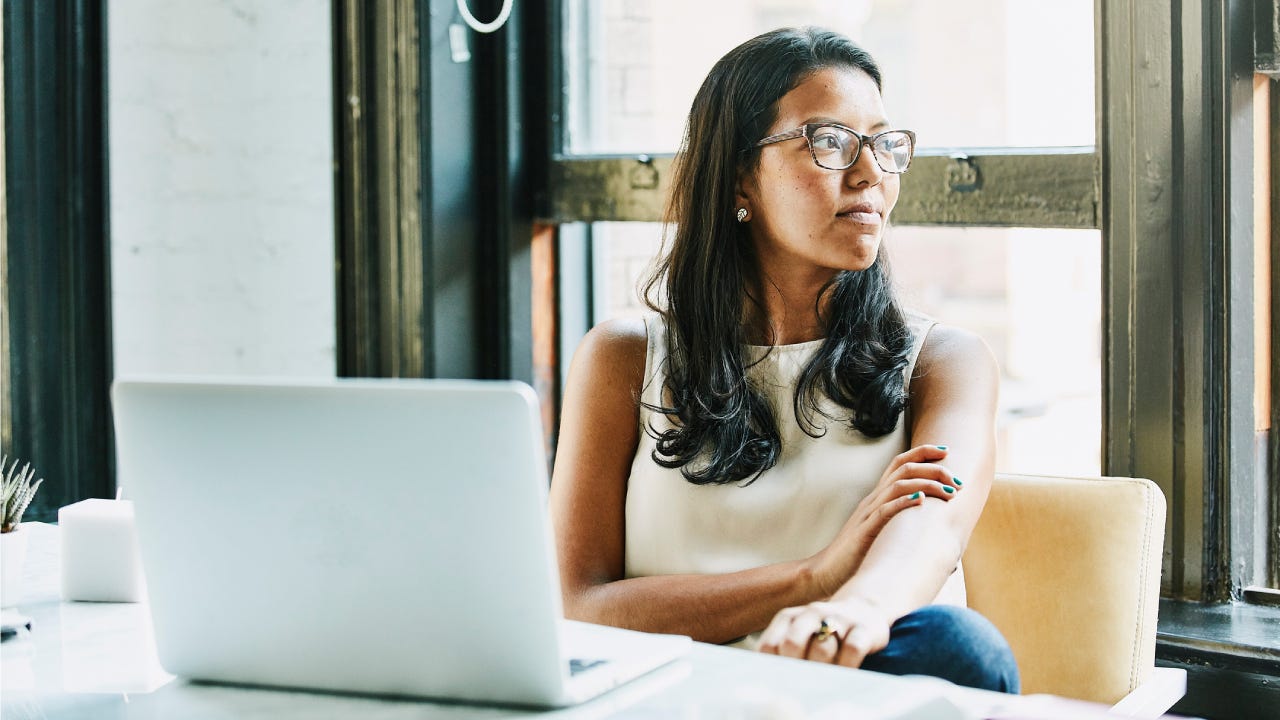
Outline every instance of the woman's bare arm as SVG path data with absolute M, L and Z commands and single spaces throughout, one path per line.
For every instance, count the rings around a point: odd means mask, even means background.
M 911 443 L 947 445 L 946 469 L 963 484 L 947 503 L 928 497 L 921 505 L 894 515 L 877 535 L 857 571 L 833 595 L 830 601 L 785 609 L 774 619 L 760 640 L 763 651 L 859 667 L 865 655 L 883 648 L 888 641 L 889 626 L 898 618 L 932 602 L 961 557 L 986 501 L 994 471 L 996 409 L 999 377 L 997 364 L 983 341 L 969 332 L 936 325 L 921 351 L 912 383 L 911 402 Z M 813 643 L 809 640 L 824 619 L 831 619 L 843 641 L 839 643 Z
M 944 503 L 929 498 L 925 503 L 890 520 L 873 543 L 859 570 L 832 598 L 856 596 L 877 605 L 893 620 L 931 602 L 958 563 L 986 502 L 994 471 L 995 449 L 995 423 L 999 378 L 998 366 L 984 342 L 971 332 L 939 325 L 930 334 L 920 354 L 911 392 L 911 443 L 943 444 L 949 447 L 945 465 L 963 483 L 952 501 Z

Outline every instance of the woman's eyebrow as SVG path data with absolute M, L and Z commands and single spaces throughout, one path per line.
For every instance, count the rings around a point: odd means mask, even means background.
M 852 128 L 854 127 L 850 124 L 839 119 L 827 116 L 814 116 L 804 120 L 802 124 L 833 123 Z M 886 119 L 882 119 L 868 127 L 868 133 L 873 133 L 879 130 L 888 128 L 889 124 Z

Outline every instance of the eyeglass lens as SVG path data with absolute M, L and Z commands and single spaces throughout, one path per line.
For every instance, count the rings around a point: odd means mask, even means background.
M 814 130 L 811 137 L 811 144 L 816 162 L 824 168 L 839 170 L 852 166 L 861 147 L 861 138 L 841 128 L 832 126 L 822 126 Z M 876 136 L 870 141 L 871 149 L 881 169 L 886 172 L 897 173 L 905 171 L 909 166 L 913 152 L 911 137 L 905 132 L 891 131 Z

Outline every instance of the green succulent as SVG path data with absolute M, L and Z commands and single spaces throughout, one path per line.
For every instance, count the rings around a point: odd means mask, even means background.
M 0 533 L 12 532 L 19 524 L 23 514 L 44 478 L 32 482 L 34 471 L 28 462 L 19 472 L 17 468 L 18 460 L 14 458 L 6 471 L 5 466 L 8 458 L 0 454 L 0 504 L 2 504 L 2 518 L 0 518 Z

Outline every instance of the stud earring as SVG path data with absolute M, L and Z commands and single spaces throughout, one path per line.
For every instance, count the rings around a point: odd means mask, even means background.
M 736 218 L 739 223 L 746 222 L 748 215 L 748 210 L 744 207 L 737 209 Z

